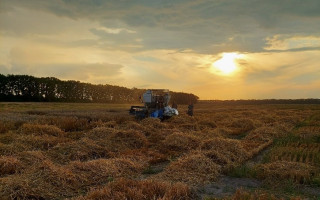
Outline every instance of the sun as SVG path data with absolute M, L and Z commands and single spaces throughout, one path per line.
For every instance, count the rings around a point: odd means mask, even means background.
M 223 53 L 221 58 L 213 63 L 212 66 L 214 71 L 218 72 L 219 74 L 226 75 L 230 75 L 234 73 L 237 69 L 238 67 L 236 61 L 236 59 L 242 58 L 244 56 L 242 55 L 237 53 L 231 52 L 233 53 Z

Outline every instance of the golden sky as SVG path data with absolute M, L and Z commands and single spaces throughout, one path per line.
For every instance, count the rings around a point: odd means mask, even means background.
M 182 0 L 123 0 L 119 1 L 101 0 L 81 0 L 77 1 L 67 0 L 0 0 L 0 74 L 26 74 L 41 77 L 53 76 L 65 80 L 76 80 L 98 84 L 110 84 L 128 87 L 147 88 L 167 88 L 171 90 L 194 93 L 202 99 L 243 99 L 288 98 L 320 98 L 320 0 L 298 0 Z

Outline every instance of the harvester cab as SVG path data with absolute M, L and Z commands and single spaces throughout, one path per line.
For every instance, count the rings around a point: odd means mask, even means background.
M 144 106 L 131 106 L 131 108 L 129 112 L 131 115 L 134 115 L 138 118 L 155 117 L 153 118 L 167 119 L 175 115 L 178 115 L 178 110 L 169 106 L 169 102 L 171 97 L 169 90 L 165 89 L 148 89 L 142 96 L 142 100 L 144 104 Z

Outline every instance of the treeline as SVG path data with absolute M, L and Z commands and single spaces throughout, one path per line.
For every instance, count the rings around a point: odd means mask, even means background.
M 315 99 L 309 98 L 311 99 L 264 99 L 260 100 L 256 99 L 246 100 L 205 100 L 199 101 L 202 103 L 211 103 L 225 105 L 253 105 L 272 104 L 320 104 L 320 99 Z
M 0 74 L 0 101 L 21 101 L 44 102 L 86 102 L 109 103 L 139 103 L 139 97 L 146 91 L 143 89 L 139 89 L 135 88 L 131 89 L 124 87 L 109 85 L 98 85 L 71 80 L 69 81 L 63 81 L 53 77 L 39 78 L 27 75 L 4 75 Z M 196 103 L 200 97 L 194 95 L 181 92 L 171 92 L 171 101 L 175 101 L 179 104 L 186 104 L 190 102 Z

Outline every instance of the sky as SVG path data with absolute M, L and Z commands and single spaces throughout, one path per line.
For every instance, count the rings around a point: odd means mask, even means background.
M 196 94 L 201 99 L 271 99 L 320 98 L 320 0 L 112 0 L 0 0 L 0 74 L 25 74 L 40 77 L 56 77 L 63 80 L 76 80 L 96 84 L 109 84 L 123 86 L 130 88 L 162 88 Z

